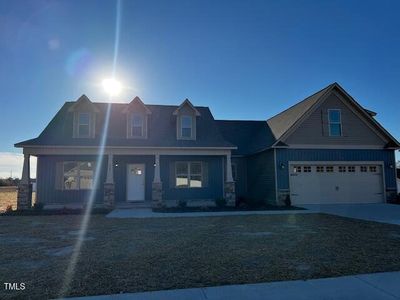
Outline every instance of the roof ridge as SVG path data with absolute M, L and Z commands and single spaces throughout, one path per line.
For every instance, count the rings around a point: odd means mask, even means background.
M 312 94 L 313 95 L 308 96 L 304 99 L 299 102 L 298 102 L 294 104 L 288 108 L 269 118 L 266 120 L 268 121 L 274 118 L 279 116 L 295 107 L 296 107 L 308 100 L 319 93 L 325 90 L 327 90 L 338 83 L 334 82 Z
M 236 119 L 232 120 L 227 120 L 217 119 L 214 121 L 223 122 L 266 122 L 266 120 L 240 120 Z

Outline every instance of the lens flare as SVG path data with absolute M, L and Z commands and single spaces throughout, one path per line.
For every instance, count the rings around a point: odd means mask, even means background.
M 108 78 L 110 79 L 105 79 L 102 81 L 102 85 L 107 94 L 111 96 L 115 96 L 119 95 L 122 89 L 122 86 L 120 82 L 113 78 Z

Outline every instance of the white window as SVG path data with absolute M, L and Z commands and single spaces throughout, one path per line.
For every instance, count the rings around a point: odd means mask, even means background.
M 90 113 L 79 113 L 78 116 L 78 136 L 81 137 L 89 137 L 90 135 Z
M 331 173 L 334 172 L 334 167 L 332 166 L 326 166 L 326 171 L 327 173 Z
M 182 115 L 180 119 L 181 121 L 181 137 L 189 139 L 192 138 L 192 134 L 193 118 L 192 116 L 184 115 Z
M 140 114 L 132 114 L 131 121 L 131 125 L 130 129 L 131 137 L 144 137 L 144 119 L 142 115 Z
M 329 125 L 329 135 L 332 136 L 341 136 L 342 134 L 341 114 L 341 113 L 340 109 L 328 109 Z
M 71 161 L 63 163 L 63 190 L 78 190 L 93 189 L 93 181 L 95 168 L 94 167 L 95 162 L 82 162 Z
M 301 173 L 302 168 L 300 167 L 302 166 L 294 166 L 293 171 L 295 173 Z
M 175 187 L 194 188 L 199 188 L 203 186 L 203 181 L 202 162 L 176 162 L 175 167 Z

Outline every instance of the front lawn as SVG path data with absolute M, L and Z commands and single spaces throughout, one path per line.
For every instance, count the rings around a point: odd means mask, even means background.
M 195 287 L 283 280 L 305 279 L 363 273 L 400 270 L 400 230 L 399 226 L 350 219 L 321 214 L 306 214 L 302 215 L 269 215 L 189 218 L 109 219 L 99 215 L 93 215 L 68 296 L 91 295 Z M 0 217 L 0 282 L 24 282 L 27 288 L 23 291 L 15 292 L 0 290 L 0 298 L 56 298 L 63 282 L 63 277 L 76 239 L 81 216 L 75 215 L 48 216 Z

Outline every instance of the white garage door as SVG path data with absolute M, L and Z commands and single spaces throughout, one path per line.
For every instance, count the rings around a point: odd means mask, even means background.
M 375 164 L 350 164 L 346 165 L 338 164 L 305 164 L 301 163 L 297 164 L 294 163 L 290 165 L 290 192 L 292 204 L 317 204 L 340 203 L 376 203 L 383 202 L 383 184 L 382 169 L 381 165 Z

